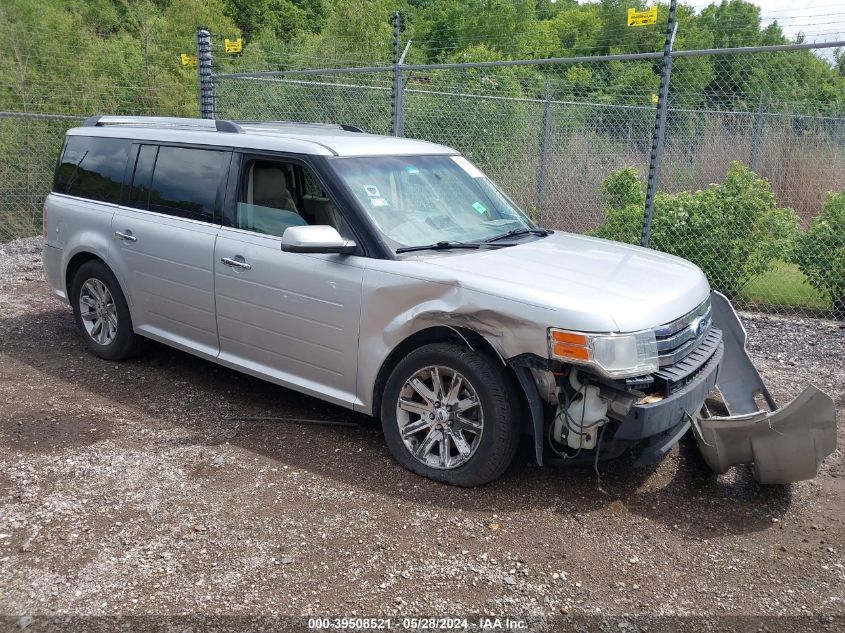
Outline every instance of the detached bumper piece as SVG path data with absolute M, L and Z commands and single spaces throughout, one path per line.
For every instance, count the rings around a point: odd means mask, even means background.
M 696 433 L 699 448 L 709 466 L 718 473 L 724 473 L 733 465 L 751 463 L 755 479 L 764 484 L 784 484 L 815 477 L 824 458 L 836 449 L 835 409 L 831 398 L 813 386 L 809 386 L 796 398 L 785 406 L 773 412 L 758 411 L 750 414 L 721 417 L 702 418 Z
M 809 479 L 816 476 L 823 460 L 836 449 L 836 413 L 832 398 L 812 385 L 784 407 L 778 407 L 763 383 L 746 350 L 746 334 L 730 302 L 720 293 L 712 292 L 713 321 L 723 334 L 724 357 L 717 376 L 716 385 L 722 396 L 729 416 L 707 416 L 705 411 L 694 426 L 698 446 L 706 462 L 716 473 L 724 473 L 734 465 L 751 463 L 754 479 L 763 484 L 783 484 Z M 771 411 L 762 411 L 755 401 L 755 396 L 767 403 Z

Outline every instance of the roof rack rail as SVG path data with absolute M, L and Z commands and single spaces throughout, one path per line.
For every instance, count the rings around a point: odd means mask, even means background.
M 142 127 L 159 127 L 179 129 L 191 129 L 232 133 L 243 133 L 243 129 L 235 123 L 228 120 L 202 119 L 175 117 L 138 116 L 98 116 L 88 117 L 84 122 L 83 127 L 93 127 L 111 125 Z
M 237 124 L 261 126 L 263 125 L 270 126 L 274 125 L 291 126 L 303 126 L 324 127 L 335 128 L 350 132 L 361 133 L 366 133 L 363 129 L 353 125 L 315 122 L 276 120 L 238 120 L 232 122 Z

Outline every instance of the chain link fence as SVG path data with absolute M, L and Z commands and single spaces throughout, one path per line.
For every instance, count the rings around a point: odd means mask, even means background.
M 667 118 L 649 246 L 691 259 L 704 269 L 713 287 L 728 293 L 740 307 L 775 312 L 844 318 L 845 307 L 845 93 L 812 89 L 813 78 L 799 74 L 797 56 L 813 55 L 813 51 L 760 49 L 752 52 L 684 51 L 677 55 L 668 94 Z M 639 244 L 642 229 L 645 185 L 652 148 L 660 55 L 639 54 L 600 61 L 585 59 L 547 63 L 504 62 L 487 65 L 400 66 L 402 93 L 398 98 L 403 135 L 453 146 L 474 161 L 543 226 Z M 216 117 L 334 122 L 358 126 L 370 132 L 388 134 L 395 128 L 393 80 L 397 67 L 222 73 L 215 75 Z
M 219 118 L 318 121 L 356 125 L 372 133 L 392 134 L 400 121 L 402 135 L 451 145 L 477 163 L 543 226 L 639 243 L 662 56 L 657 53 L 557 60 L 456 64 L 379 65 L 288 71 L 250 67 L 251 59 L 220 55 L 221 38 L 210 37 L 214 73 L 203 105 Z M 667 121 L 649 246 L 691 259 L 704 269 L 714 287 L 729 293 L 740 307 L 845 319 L 845 96 L 840 85 L 821 86 L 819 76 L 806 73 L 810 50 L 759 50 L 753 52 L 683 51 L 676 54 L 667 100 Z M 54 164 L 66 129 L 82 122 L 83 116 L 0 112 L 0 242 L 40 233 L 42 202 L 50 187 Z M 159 89 L 147 81 L 125 86 L 132 98 L 115 97 L 114 114 L 182 114 L 184 103 L 171 112 L 151 107 L 144 96 Z M 35 107 L 38 86 L 25 92 L 30 110 Z M 82 105 L 69 110 L 94 115 Z
M 0 112 L 0 243 L 19 237 L 31 236 L 40 233 L 43 203 L 52 183 L 54 170 L 66 130 L 79 124 L 84 118 L 66 115 L 52 115 Z
M 137 48 L 129 40 L 96 38 L 96 47 L 83 25 L 58 32 L 51 27 L 22 28 L 9 20 L 9 15 L 0 6 L 0 25 L 7 34 L 4 53 L 0 58 L 0 252 L 4 242 L 41 234 L 43 202 L 52 185 L 54 168 L 67 129 L 78 125 L 88 116 L 96 114 L 136 115 L 197 115 L 196 67 L 181 64 L 180 55 L 196 55 L 193 37 L 160 42 L 151 24 L 143 27 L 143 37 Z

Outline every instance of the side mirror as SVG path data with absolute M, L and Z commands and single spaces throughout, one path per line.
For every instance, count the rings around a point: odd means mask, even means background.
M 326 225 L 289 226 L 283 233 L 281 241 L 281 250 L 285 252 L 304 253 L 329 253 L 352 254 L 357 248 L 357 244 L 352 240 L 345 240 L 334 227 Z

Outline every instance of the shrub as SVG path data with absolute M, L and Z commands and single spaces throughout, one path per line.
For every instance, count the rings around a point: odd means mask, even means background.
M 841 314 L 845 313 L 845 192 L 828 194 L 821 212 L 812 222 L 809 228 L 797 240 L 794 248 L 793 259 L 813 287 L 830 298 L 835 311 Z
M 788 259 L 797 230 L 798 216 L 790 209 L 777 207 L 774 195 L 768 183 L 739 162 L 733 162 L 729 167 L 724 183 L 711 185 L 702 191 L 671 194 L 659 192 L 655 197 L 650 243 L 652 248 L 680 256 L 694 262 L 704 271 L 713 287 L 733 298 L 753 278 L 768 271 L 776 259 Z M 599 237 L 637 244 L 640 238 L 644 203 L 644 186 L 634 169 L 627 168 L 610 174 L 603 182 L 602 189 L 606 206 L 606 220 L 594 233 Z

